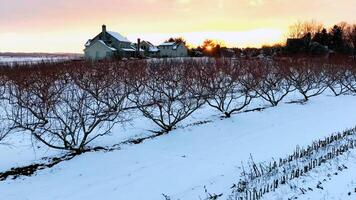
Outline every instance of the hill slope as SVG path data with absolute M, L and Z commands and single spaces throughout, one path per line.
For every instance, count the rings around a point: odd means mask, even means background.
M 164 135 L 137 145 L 128 145 L 119 150 L 107 153 L 101 152 L 84 154 L 54 167 L 39 172 L 34 176 L 0 182 L 0 189 L 1 199 L 13 200 L 26 199 L 34 200 L 63 199 L 71 200 L 84 199 L 89 200 L 100 199 L 151 200 L 164 199 L 162 193 L 169 195 L 175 199 L 192 200 L 206 197 L 203 190 L 205 185 L 209 193 L 228 194 L 232 185 L 237 182 L 241 171 L 241 162 L 246 163 L 251 154 L 256 162 L 268 160 L 282 156 L 293 151 L 296 145 L 306 145 L 317 139 L 356 125 L 356 96 L 347 96 L 335 97 L 322 95 L 311 99 L 306 105 L 296 104 L 284 104 L 258 112 L 239 113 L 230 119 L 221 119 L 210 107 L 204 107 L 187 120 L 183 126 L 173 131 L 168 135 Z M 21 165 L 36 160 L 31 155 L 33 149 L 24 143 L 19 143 L 12 148 L 0 147 L 1 156 L 5 165 L 1 164 L 0 169 L 5 169 L 13 165 Z M 105 144 L 116 143 L 130 136 L 146 134 L 154 126 L 138 117 L 129 127 L 115 127 L 112 137 L 98 141 L 98 144 Z M 44 155 L 54 155 L 60 153 L 42 148 L 39 152 L 37 158 Z M 184 126 L 199 121 L 212 121 L 205 124 L 190 126 Z M 258 106 L 258 102 L 254 102 L 254 106 Z M 19 158 L 24 161 L 18 163 Z M 17 154 L 23 156 L 16 158 Z

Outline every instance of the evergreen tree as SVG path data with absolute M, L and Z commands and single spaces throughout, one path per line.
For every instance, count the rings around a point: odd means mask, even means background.
M 344 40 L 344 35 L 343 31 L 341 27 L 337 25 L 336 25 L 331 29 L 330 34 L 330 48 L 338 52 L 343 53 L 347 53 L 347 46 Z
M 329 47 L 330 45 L 330 36 L 329 34 L 325 28 L 322 28 L 324 29 L 320 32 L 316 33 L 312 41 L 315 42 L 317 42 L 322 45 L 327 46 Z

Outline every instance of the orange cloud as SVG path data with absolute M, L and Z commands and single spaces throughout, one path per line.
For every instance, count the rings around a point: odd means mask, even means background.
M 342 21 L 356 22 L 355 8 L 356 0 L 316 0 L 312 1 L 308 0 L 176 0 L 108 0 L 104 2 L 100 0 L 78 0 L 72 1 L 38 0 L 24 1 L 2 0 L 0 8 L 0 51 L 62 51 L 81 52 L 85 41 L 99 32 L 101 24 L 107 24 L 109 29 L 117 31 L 130 37 L 137 36 L 149 38 L 151 34 L 156 34 L 155 41 L 163 41 L 168 35 L 182 35 L 187 37 L 188 42 L 195 44 L 209 37 L 222 38 L 230 45 L 236 45 L 240 46 L 249 45 L 255 46 L 264 43 L 274 42 L 288 26 L 298 20 L 306 20 L 315 19 L 329 25 Z

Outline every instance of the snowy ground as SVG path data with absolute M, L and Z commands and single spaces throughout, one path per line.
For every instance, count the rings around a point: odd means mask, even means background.
M 161 136 L 137 145 L 128 145 L 119 150 L 107 153 L 101 152 L 83 154 L 70 161 L 64 162 L 52 168 L 38 172 L 35 176 L 0 182 L 0 189 L 1 199 L 12 200 L 20 200 L 24 199 L 35 200 L 62 199 L 75 200 L 80 199 L 93 200 L 100 199 L 155 200 L 164 199 L 162 193 L 170 196 L 174 199 L 193 200 L 205 197 L 204 186 L 212 193 L 228 195 L 231 191 L 230 187 L 239 180 L 241 162 L 246 163 L 251 153 L 256 162 L 264 161 L 280 157 L 292 152 L 296 145 L 305 146 L 315 140 L 356 125 L 356 96 L 349 96 L 333 97 L 326 94 L 312 98 L 306 105 L 296 104 L 282 104 L 274 108 L 270 108 L 260 112 L 253 112 L 237 114 L 230 119 L 220 119 L 217 112 L 208 107 L 203 108 L 183 123 L 181 128 L 173 131 L 168 135 Z M 0 172 L 15 166 L 21 166 L 33 162 L 46 155 L 55 155 L 61 153 L 42 147 L 41 145 L 31 146 L 25 136 L 13 136 L 7 141 L 14 146 L 0 146 Z M 150 122 L 141 118 L 135 118 L 132 123 L 123 127 L 116 126 L 111 136 L 100 139 L 95 144 L 106 145 L 114 144 L 134 136 L 141 136 L 149 133 L 155 126 Z M 356 182 L 356 170 L 345 171 L 344 178 L 348 178 L 344 184 L 351 185 Z M 210 123 L 182 128 L 191 123 L 211 119 Z M 314 197 L 312 193 L 304 198 L 314 199 L 319 194 L 316 190 Z M 344 176 L 340 176 L 325 184 L 336 184 L 338 179 Z M 261 106 L 259 102 L 254 102 L 253 107 Z M 288 98 L 294 99 L 299 97 L 292 95 Z M 356 164 L 351 159 L 351 168 Z
M 75 57 L 65 56 L 0 56 L 0 64 L 10 64 L 17 63 L 21 64 L 30 63 L 36 63 L 49 61 L 51 62 L 67 60 L 73 59 Z
M 328 173 L 324 179 L 319 179 L 319 181 L 323 183 L 320 186 L 324 189 L 317 189 L 310 192 L 306 193 L 306 195 L 301 195 L 299 199 L 305 200 L 322 199 L 328 199 L 333 200 L 340 199 L 347 200 L 356 199 L 356 161 L 355 163 L 356 157 L 356 152 L 353 152 L 348 155 L 348 160 L 344 161 L 340 161 L 348 168 L 341 171 L 332 168 L 334 173 Z M 330 172 L 330 167 L 328 172 Z M 316 185 L 315 183 L 314 181 L 314 185 Z M 311 179 L 314 180 L 316 179 Z
M 350 152 L 331 161 L 321 165 L 321 166 L 307 173 L 306 175 L 292 181 L 278 189 L 273 193 L 267 194 L 262 198 L 266 200 L 271 199 L 292 199 L 296 197 L 302 200 L 313 200 L 318 199 L 335 200 L 339 199 L 348 200 L 356 199 L 356 150 L 351 150 Z

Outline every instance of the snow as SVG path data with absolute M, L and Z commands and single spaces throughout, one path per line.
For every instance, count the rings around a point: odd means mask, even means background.
M 109 49 L 113 51 L 116 51 L 116 49 L 109 46 L 103 41 L 102 40 L 98 40 L 98 42 L 99 42 Z
M 150 42 L 148 41 L 141 41 L 143 42 L 147 44 L 148 44 L 149 48 L 149 51 L 152 52 L 158 52 L 159 51 L 158 47 L 157 47 Z
M 128 51 L 133 52 L 137 50 L 130 48 L 129 48 L 121 48 L 122 51 Z
M 340 172 L 341 171 L 333 170 L 337 171 L 338 175 L 333 174 L 330 181 L 329 179 L 325 182 L 321 181 L 324 183 L 321 185 L 323 189 L 319 189 L 309 192 L 305 195 L 301 195 L 299 199 L 305 200 L 324 199 L 340 199 L 347 200 L 356 199 L 356 181 L 355 177 L 356 173 L 356 161 L 355 163 L 356 156 L 356 152 L 353 151 L 347 161 L 343 161 L 348 168 Z M 318 177 L 316 172 L 314 177 Z M 329 170 L 328 168 L 325 170 Z
M 176 43 L 174 42 L 166 42 L 164 43 L 163 43 L 160 45 L 158 46 L 172 46 Z
M 108 33 L 119 41 L 124 42 L 130 42 L 131 43 L 128 39 L 120 34 L 121 33 L 111 31 L 107 31 Z
M 262 198 L 266 200 L 271 199 L 285 199 L 297 197 L 298 199 L 305 200 L 318 200 L 331 199 L 335 200 L 338 199 L 347 200 L 356 199 L 356 181 L 355 177 L 356 173 L 356 150 L 351 150 L 350 152 L 332 161 L 322 165 L 309 172 L 306 176 L 303 176 L 298 179 L 291 181 L 286 185 L 282 186 L 273 193 L 269 193 Z M 304 195 L 301 191 L 301 188 L 304 189 Z M 342 167 L 346 165 L 346 168 Z
M 170 46 L 168 47 L 172 46 L 173 50 L 176 50 L 178 47 L 180 45 L 175 42 L 164 42 L 166 43 L 162 43 L 162 44 L 158 46 Z
M 186 200 L 204 198 L 204 185 L 210 193 L 229 195 L 231 191 L 230 187 L 239 180 L 241 162 L 246 163 L 251 153 L 256 162 L 266 161 L 275 158 L 281 157 L 292 152 L 296 145 L 305 146 L 315 140 L 356 125 L 356 96 L 347 95 L 338 97 L 324 94 L 313 98 L 304 105 L 283 103 L 277 107 L 269 108 L 260 112 L 252 112 L 236 114 L 231 119 L 221 119 L 216 111 L 206 106 L 195 113 L 170 134 L 161 136 L 137 145 L 124 145 L 120 151 L 87 153 L 48 169 L 39 172 L 34 176 L 0 182 L 0 190 L 1 198 L 9 200 L 27 199 L 31 200 L 64 199 L 70 200 L 85 199 L 89 200 L 100 199 L 156 200 L 163 199 L 162 193 L 170 196 L 175 199 Z M 61 152 L 40 148 L 34 148 L 39 156 L 33 157 L 34 150 L 27 140 L 21 139 L 16 135 L 9 139 L 15 143 L 13 147 L 0 146 L 1 170 L 7 169 L 11 166 L 18 166 L 38 160 L 40 156 L 59 154 Z M 112 132 L 111 136 L 101 138 L 94 144 L 103 145 L 115 144 L 128 138 L 151 134 L 148 130 L 156 129 L 153 123 L 141 117 L 136 117 L 132 122 L 124 127 L 116 126 Z M 330 187 L 342 178 L 346 178 L 345 184 L 351 187 L 354 182 L 350 173 L 356 176 L 355 170 L 351 170 L 330 183 Z M 263 102 L 255 100 L 250 108 L 263 106 Z M 298 94 L 291 94 L 286 101 L 299 98 Z M 199 121 L 212 121 L 201 125 L 189 125 Z M 310 200 L 317 196 L 317 192 L 310 195 Z
M 89 47 L 91 44 L 91 39 L 90 39 L 85 43 L 85 47 Z
M 155 46 L 150 46 L 149 49 L 150 52 L 157 52 L 160 50 Z
M 136 52 L 137 48 L 137 44 L 132 44 L 131 46 L 132 50 L 133 48 Z M 145 52 L 144 51 L 141 47 L 140 50 L 141 52 Z
M 19 63 L 37 63 L 45 61 L 51 61 L 51 62 L 67 60 L 73 59 L 75 57 L 65 56 L 25 56 L 0 56 L 0 64 L 4 64 Z

